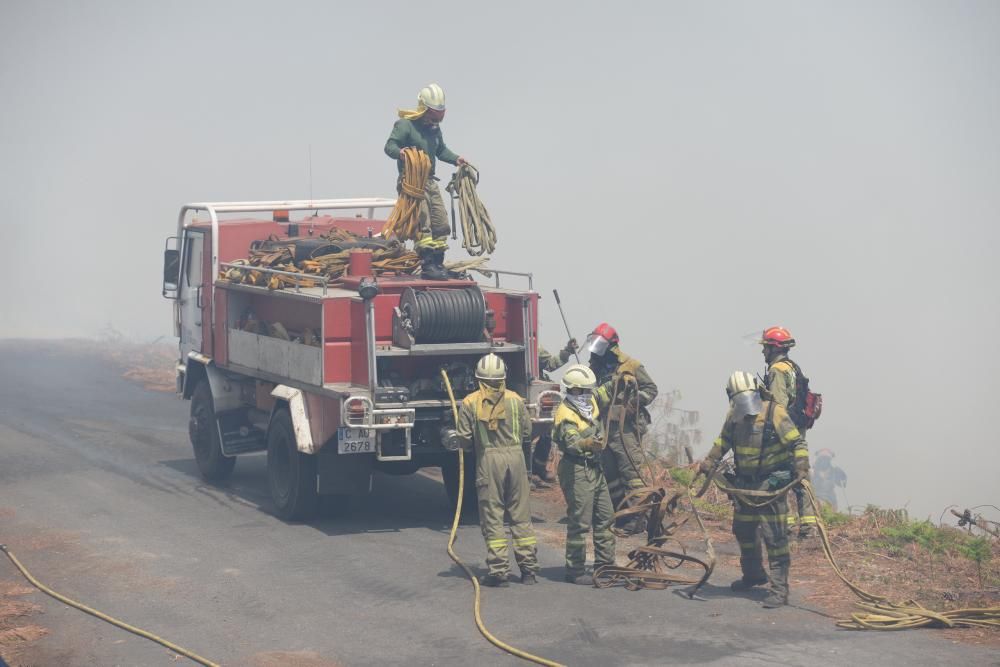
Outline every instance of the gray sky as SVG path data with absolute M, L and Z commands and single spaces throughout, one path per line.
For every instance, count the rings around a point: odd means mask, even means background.
M 780 322 L 800 340 L 794 355 L 824 395 L 825 415 L 810 437 L 811 449 L 830 447 L 850 476 L 847 498 L 936 515 L 948 504 L 997 503 L 1000 452 L 994 427 L 1000 332 L 998 248 L 1000 203 L 1000 4 L 993 2 L 554 2 L 259 3 L 7 2 L 0 3 L 0 233 L 8 279 L 0 300 L 1 336 L 94 335 L 107 323 L 146 339 L 171 332 L 169 303 L 159 297 L 161 247 L 185 201 L 295 198 L 309 195 L 307 148 L 312 145 L 314 194 L 325 197 L 392 195 L 396 168 L 381 151 L 399 106 L 411 106 L 420 87 L 435 80 L 448 92 L 447 143 L 483 170 L 480 191 L 499 230 L 494 266 L 533 271 L 543 296 L 542 341 L 555 349 L 565 340 L 550 289 L 558 287 L 577 337 L 605 319 L 620 329 L 623 350 L 642 360 L 663 389 L 681 388 L 687 408 L 700 409 L 707 441 L 715 436 L 726 406 L 722 388 L 732 369 L 761 370 L 761 355 L 742 335 Z

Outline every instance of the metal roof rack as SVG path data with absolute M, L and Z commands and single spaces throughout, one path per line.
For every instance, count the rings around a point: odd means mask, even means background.
M 219 276 L 218 240 L 219 232 L 219 220 L 218 215 L 223 213 L 260 212 L 279 210 L 351 210 L 366 209 L 368 219 L 374 218 L 374 209 L 390 208 L 395 205 L 396 200 L 392 198 L 365 197 L 363 198 L 304 200 L 233 202 L 213 202 L 191 203 L 182 206 L 178 218 L 178 235 L 182 236 L 187 213 L 194 211 L 206 211 L 210 216 L 212 228 L 212 282 Z M 215 292 L 214 287 L 211 291 L 211 301 L 214 309 Z

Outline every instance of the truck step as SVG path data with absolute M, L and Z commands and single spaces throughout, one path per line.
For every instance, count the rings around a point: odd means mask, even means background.
M 218 415 L 221 438 L 221 447 L 224 454 L 230 456 L 267 450 L 266 431 L 248 422 L 246 414 L 243 410 L 232 413 L 224 413 Z

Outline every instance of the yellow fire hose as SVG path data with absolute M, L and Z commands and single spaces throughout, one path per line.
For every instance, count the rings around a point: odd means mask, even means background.
M 184 648 L 170 642 L 147 631 L 128 624 L 92 608 L 75 601 L 56 592 L 40 582 L 28 571 L 5 545 L 0 545 L 0 549 L 28 581 L 42 592 L 67 605 L 75 608 L 127 631 L 155 642 L 178 654 L 206 667 L 220 667 L 219 665 Z
M 856 630 L 899 630 L 923 627 L 985 627 L 1000 628 L 1000 607 L 968 608 L 937 612 L 926 608 L 912 600 L 900 603 L 890 602 L 886 597 L 870 593 L 848 579 L 836 561 L 820 510 L 820 504 L 815 495 L 808 479 L 794 481 L 779 489 L 771 491 L 736 489 L 716 481 L 716 485 L 727 494 L 738 497 L 740 503 L 753 507 L 763 507 L 776 501 L 797 484 L 801 484 L 817 517 L 817 524 L 825 557 L 836 575 L 861 601 L 855 604 L 865 611 L 852 613 L 851 618 L 836 621 L 837 627 Z
M 461 448 L 457 451 L 459 464 L 458 495 L 455 512 L 447 546 L 447 552 L 449 556 L 465 573 L 474 586 L 474 603 L 473 608 L 475 622 L 480 633 L 491 643 L 502 650 L 521 659 L 549 667 L 565 667 L 559 663 L 534 655 L 505 643 L 491 634 L 485 626 L 481 616 L 481 589 L 477 578 L 468 566 L 462 562 L 454 550 L 454 545 L 462 510 L 464 491 L 464 453 Z M 442 368 L 441 373 L 452 407 L 454 422 L 458 426 L 458 408 L 446 370 Z
M 388 239 L 393 238 L 401 240 L 418 240 L 420 233 L 420 211 L 426 200 L 425 187 L 431 171 L 431 160 L 425 152 L 414 148 L 404 148 L 401 152 L 404 162 L 404 172 L 400 187 L 400 195 L 382 231 L 382 236 Z
M 459 213 L 463 235 L 463 246 L 470 255 L 477 256 L 492 253 L 496 245 L 496 233 L 488 212 L 478 195 L 476 187 L 479 181 L 479 171 L 474 167 L 467 163 L 459 166 L 446 188 L 452 199 L 452 221 L 455 225 L 454 201 L 458 199 Z

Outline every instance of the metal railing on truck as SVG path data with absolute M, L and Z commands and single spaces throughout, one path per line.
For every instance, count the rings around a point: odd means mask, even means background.
M 375 209 L 392 208 L 395 204 L 396 199 L 390 198 L 369 197 L 364 198 L 305 200 L 234 202 L 212 202 L 190 203 L 182 206 L 178 217 L 179 257 L 184 258 L 186 249 L 184 230 L 191 225 L 184 224 L 189 212 L 205 211 L 209 216 L 211 223 L 212 245 L 212 283 L 218 278 L 220 265 L 218 253 L 219 214 L 237 213 L 272 212 L 276 210 L 291 211 L 366 210 L 368 219 L 373 219 Z M 215 289 L 211 289 L 210 303 L 214 314 L 215 298 Z

